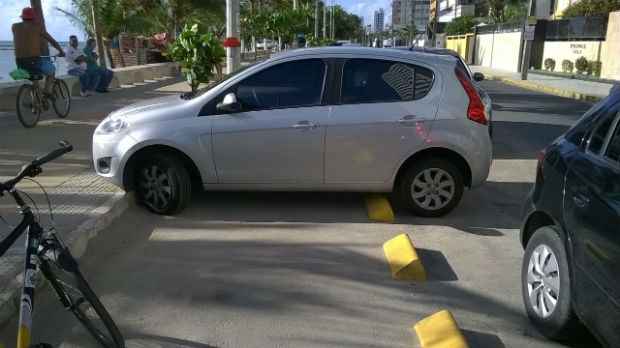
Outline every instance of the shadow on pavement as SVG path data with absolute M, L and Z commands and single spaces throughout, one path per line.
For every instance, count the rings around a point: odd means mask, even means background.
M 477 348 L 479 347 L 490 348 L 506 348 L 506 347 L 498 336 L 494 334 L 489 333 L 485 333 L 477 331 L 462 329 L 461 331 L 465 337 L 469 346 Z
M 415 248 L 418 254 L 426 271 L 428 281 L 457 281 L 458 277 L 442 252 L 436 250 L 432 250 L 420 248 Z

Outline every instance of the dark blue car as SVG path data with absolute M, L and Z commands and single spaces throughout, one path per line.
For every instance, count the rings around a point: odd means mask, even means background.
M 605 100 L 590 109 L 575 126 L 540 153 L 536 177 L 536 183 L 525 204 L 523 225 L 521 229 L 521 241 L 525 251 L 521 274 L 523 299 L 528 316 L 536 328 L 547 337 L 558 340 L 570 339 L 579 334 L 582 322 L 596 336 L 604 346 L 620 348 L 620 87 L 616 87 Z

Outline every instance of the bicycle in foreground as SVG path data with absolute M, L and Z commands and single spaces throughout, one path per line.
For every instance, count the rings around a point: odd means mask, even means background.
M 30 74 L 29 79 L 32 84 L 23 84 L 18 91 L 16 101 L 16 108 L 19 121 L 25 128 L 31 128 L 36 126 L 40 118 L 41 113 L 48 111 L 51 105 L 58 117 L 63 118 L 67 117 L 70 111 L 71 103 L 70 91 L 66 82 L 60 79 L 55 79 L 52 88 L 50 97 L 45 94 L 42 87 L 40 81 L 44 79 L 43 74 Z M 50 58 L 56 60 L 57 56 L 45 56 L 41 58 Z
M 36 209 L 36 204 L 27 193 L 21 192 L 15 187 L 23 179 L 39 183 L 31 179 L 42 173 L 42 166 L 72 150 L 72 144 L 62 141 L 59 148 L 44 156 L 38 158 L 23 167 L 17 176 L 5 182 L 0 182 L 0 196 L 7 193 L 15 200 L 23 219 L 4 240 L 0 241 L 0 258 L 11 247 L 22 234 L 26 233 L 25 267 L 20 305 L 20 313 L 16 348 L 52 347 L 44 343 L 30 346 L 34 305 L 34 295 L 37 278 L 37 269 L 47 279 L 65 308 L 71 311 L 98 343 L 105 348 L 124 348 L 124 339 L 114 322 L 79 270 L 78 264 L 53 228 L 44 230 L 39 223 L 39 218 L 23 198 L 28 198 Z M 48 197 L 48 206 L 50 210 L 50 219 L 54 221 Z M 43 187 L 39 185 L 46 197 L 48 196 Z

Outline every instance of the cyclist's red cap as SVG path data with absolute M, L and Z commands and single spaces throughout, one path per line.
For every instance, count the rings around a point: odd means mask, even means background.
M 34 20 L 36 16 L 36 14 L 33 8 L 29 7 L 23 8 L 21 18 L 27 20 Z

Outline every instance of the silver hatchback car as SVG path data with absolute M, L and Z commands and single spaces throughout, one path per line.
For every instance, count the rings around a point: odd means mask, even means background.
M 486 182 L 492 159 L 489 115 L 470 77 L 458 64 L 455 57 L 395 50 L 348 47 L 332 47 L 289 51 L 240 71 L 196 95 L 174 95 L 138 103 L 113 112 L 97 128 L 93 137 L 93 158 L 97 173 L 126 190 L 135 190 L 138 201 L 157 214 L 175 214 L 188 204 L 193 184 L 201 185 L 207 190 L 264 190 L 394 192 L 399 201 L 419 216 L 440 216 L 452 210 L 461 199 L 465 187 L 474 187 Z

